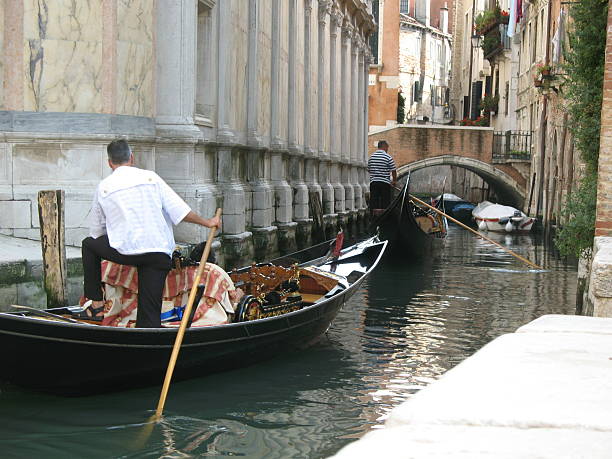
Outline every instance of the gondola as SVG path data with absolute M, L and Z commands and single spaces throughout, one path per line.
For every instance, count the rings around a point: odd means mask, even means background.
M 422 257 L 442 247 L 448 226 L 446 219 L 435 212 L 418 205 L 411 200 L 408 191 L 408 180 L 387 208 L 378 215 L 373 216 L 370 226 L 370 230 L 377 233 L 382 239 L 388 240 L 390 248 L 394 254 L 402 256 L 408 255 Z
M 70 319 L 71 307 L 49 309 L 42 313 L 27 310 L 0 313 L 0 381 L 6 382 L 39 391 L 71 396 L 85 395 L 153 385 L 161 385 L 177 333 L 176 328 L 147 329 L 110 327 L 79 322 Z M 311 344 L 326 331 L 337 314 L 377 264 L 384 253 L 387 243 L 374 237 L 346 248 L 334 257 L 327 254 L 327 243 L 275 260 L 262 266 L 294 266 L 302 276 L 314 272 L 332 280 L 324 291 L 306 282 L 299 289 L 299 302 L 293 303 L 290 312 L 277 311 L 252 317 L 251 303 L 242 312 L 240 321 L 221 325 L 187 329 L 185 335 L 173 379 L 180 380 L 249 365 L 287 350 L 306 347 Z M 253 265 L 237 272 L 245 272 L 261 265 Z M 246 296 L 256 303 L 256 297 Z

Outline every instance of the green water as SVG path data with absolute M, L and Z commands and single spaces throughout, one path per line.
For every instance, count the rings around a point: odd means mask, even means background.
M 547 313 L 574 313 L 576 268 L 556 258 L 547 244 L 533 236 L 488 235 L 547 269 L 543 272 L 534 272 L 509 255 L 457 228 L 452 228 L 442 253 L 424 263 L 388 256 L 343 309 L 327 334 L 316 346 L 243 369 L 171 385 L 162 422 L 151 431 L 144 446 L 136 444 L 145 431 L 142 423 L 152 414 L 158 401 L 160 387 L 85 398 L 61 398 L 27 392 L 14 387 L 0 387 L 0 450 L 3 458 L 129 457 L 142 458 L 238 457 L 253 458 L 321 458 L 330 456 L 371 429 L 382 425 L 389 411 L 493 339 Z

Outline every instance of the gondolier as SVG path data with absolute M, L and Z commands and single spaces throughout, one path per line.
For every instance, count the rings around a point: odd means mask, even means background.
M 388 153 L 389 144 L 384 140 L 380 140 L 377 145 L 377 149 L 370 157 L 368 163 L 368 170 L 370 178 L 370 207 L 371 211 L 378 209 L 384 209 L 388 207 L 391 201 L 392 192 L 391 188 L 396 185 L 397 179 L 397 175 L 395 163 L 392 157 Z
M 137 267 L 138 281 L 138 306 L 136 326 L 143 328 L 160 327 L 160 315 L 162 303 L 162 292 L 167 274 L 171 268 L 171 258 L 175 245 L 172 226 L 184 221 L 210 228 L 221 224 L 219 218 L 204 219 L 196 213 L 154 172 L 134 167 L 134 157 L 127 141 L 123 139 L 116 139 L 107 146 L 109 167 L 114 171 L 97 186 L 92 205 L 90 235 L 82 241 L 82 260 L 84 272 L 84 297 L 92 302 L 89 307 L 79 314 L 83 318 L 101 321 L 104 310 L 103 296 L 101 286 L 101 259 Z

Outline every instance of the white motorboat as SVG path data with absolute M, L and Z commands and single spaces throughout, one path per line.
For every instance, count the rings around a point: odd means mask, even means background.
M 495 204 L 488 201 L 483 201 L 474 208 L 472 214 L 479 230 L 511 233 L 514 232 L 529 232 L 535 222 L 535 218 L 530 217 L 514 207 Z

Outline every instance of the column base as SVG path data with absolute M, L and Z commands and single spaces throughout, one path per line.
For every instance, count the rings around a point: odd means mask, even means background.
M 285 254 L 290 253 L 297 251 L 296 234 L 298 224 L 295 222 L 291 222 L 287 223 L 277 223 L 278 232 L 277 232 L 278 248 L 281 254 Z
M 251 263 L 254 258 L 254 251 L 253 236 L 251 232 L 242 232 L 244 233 L 229 235 L 223 235 L 223 250 L 225 261 L 225 270 L 228 271 L 236 267 L 242 267 Z
M 324 217 L 325 234 L 327 240 L 334 238 L 339 230 L 338 225 L 338 214 L 325 214 Z
M 312 233 L 313 227 L 313 222 L 312 218 L 307 220 L 300 220 L 297 222 L 296 237 L 296 241 L 298 250 L 303 250 L 301 249 L 307 248 L 313 245 L 313 237 Z
M 268 227 L 252 228 L 255 259 L 258 262 L 268 261 L 281 255 L 278 249 L 278 228 L 275 226 L 270 226 Z

